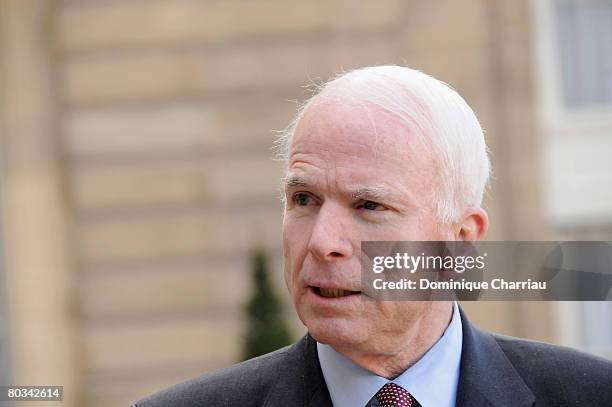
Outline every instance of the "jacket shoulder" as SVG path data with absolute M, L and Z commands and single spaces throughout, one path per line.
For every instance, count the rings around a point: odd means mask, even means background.
M 533 391 L 537 399 L 544 401 L 557 400 L 561 397 L 573 405 L 601 405 L 612 401 L 612 362 L 608 360 L 570 348 L 533 341 L 498 335 L 493 335 L 500 347 L 529 388 Z
M 147 397 L 135 403 L 132 407 L 150 407 L 173 406 L 179 407 L 239 405 L 244 406 L 258 406 L 263 404 L 280 368 L 286 364 L 290 358 L 293 345 L 286 347 L 265 355 L 248 360 L 237 364 L 178 384 Z

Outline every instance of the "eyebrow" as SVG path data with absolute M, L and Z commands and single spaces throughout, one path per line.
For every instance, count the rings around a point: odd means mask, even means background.
M 369 186 L 367 187 L 360 187 L 355 191 L 350 194 L 353 200 L 370 199 L 376 200 L 377 199 L 387 198 L 391 195 L 388 190 L 388 189 L 382 186 Z M 306 180 L 306 179 L 294 174 L 289 174 L 284 180 L 285 188 L 300 187 L 306 187 L 310 185 Z
M 308 186 L 308 185 L 307 181 L 303 178 L 294 174 L 289 174 L 288 176 L 284 178 L 284 182 L 285 188 L 296 187 L 303 187 Z
M 359 188 L 354 192 L 351 195 L 354 200 L 371 199 L 375 200 L 389 197 L 389 192 L 386 187 L 380 186 L 372 186 L 366 187 Z

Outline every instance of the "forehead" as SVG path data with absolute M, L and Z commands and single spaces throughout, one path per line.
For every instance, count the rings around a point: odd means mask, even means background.
M 289 166 L 305 157 L 313 158 L 317 156 L 328 165 L 358 164 L 363 165 L 367 164 L 377 168 L 388 170 L 406 170 L 407 165 L 417 166 L 422 169 L 431 168 L 434 162 L 431 149 L 423 142 L 423 138 L 410 126 L 391 113 L 371 103 L 359 103 L 338 99 L 322 99 L 314 102 L 306 110 L 296 127 L 289 151 Z
M 395 116 L 372 103 L 359 103 L 338 99 L 329 99 L 325 98 L 313 102 L 305 111 L 295 130 L 293 146 L 306 142 L 319 144 L 327 146 L 343 146 L 347 145 L 360 146 L 369 150 L 376 146 L 377 150 L 384 150 L 385 146 L 391 145 L 406 144 L 410 137 L 410 132 L 406 125 Z

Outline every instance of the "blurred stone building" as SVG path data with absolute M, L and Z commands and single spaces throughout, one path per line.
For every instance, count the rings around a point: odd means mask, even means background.
M 612 2 L 608 0 L 504 0 L 359 1 L 337 0 L 286 1 L 278 0 L 0 0 L 0 179 L 2 255 L 0 313 L 0 377 L 3 383 L 65 385 L 65 406 L 120 406 L 168 385 L 235 362 L 239 356 L 243 329 L 242 307 L 250 292 L 248 254 L 256 247 L 265 247 L 273 257 L 279 292 L 284 293 L 280 267 L 281 208 L 278 188 L 281 171 L 270 149 L 276 133 L 289 122 L 297 101 L 309 96 L 302 85 L 323 80 L 338 71 L 368 65 L 394 63 L 421 69 L 452 85 L 472 105 L 486 130 L 494 169 L 493 182 L 485 203 L 492 222 L 489 240 L 612 239 Z M 612 357 L 611 303 L 486 303 L 463 304 L 472 318 L 483 327 L 504 333 L 571 345 Z M 295 337 L 304 331 L 294 317 Z

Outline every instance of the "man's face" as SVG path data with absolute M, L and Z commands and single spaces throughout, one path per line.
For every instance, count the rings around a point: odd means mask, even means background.
M 308 108 L 296 129 L 289 153 L 289 167 L 286 186 L 286 206 L 283 225 L 284 265 L 285 280 L 300 318 L 316 340 L 341 348 L 347 346 L 369 352 L 384 352 L 406 341 L 406 330 L 428 311 L 431 303 L 403 301 L 395 302 L 366 300 L 360 292 L 360 242 L 369 240 L 452 240 L 449 229 L 438 222 L 433 197 L 439 182 L 438 167 L 432 152 L 419 143 L 415 134 L 394 116 L 373 105 L 359 105 L 329 99 L 316 102 Z M 336 290 L 344 290 L 342 297 Z

